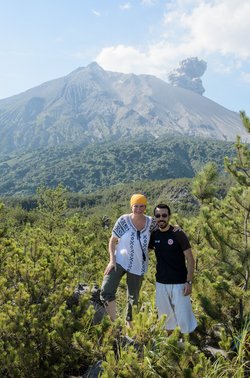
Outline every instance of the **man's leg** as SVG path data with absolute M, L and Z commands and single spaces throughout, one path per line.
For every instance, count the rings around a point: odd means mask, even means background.
M 168 335 L 170 335 L 177 325 L 177 323 L 174 311 L 174 306 L 172 302 L 172 297 L 173 285 L 167 284 L 163 284 L 156 282 L 156 305 L 158 313 L 159 318 L 164 315 L 166 315 L 166 318 L 165 327 L 167 331 Z
M 177 284 L 179 285 L 174 285 L 174 290 L 173 301 L 175 308 L 175 315 L 177 320 L 178 326 L 179 326 L 182 333 L 190 333 L 194 331 L 197 326 L 197 322 L 193 312 L 192 309 L 191 301 L 190 300 L 190 296 L 184 296 L 183 289 L 184 291 L 184 284 Z

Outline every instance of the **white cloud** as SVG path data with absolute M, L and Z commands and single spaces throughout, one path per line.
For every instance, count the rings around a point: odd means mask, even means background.
M 166 78 L 169 71 L 172 70 L 183 57 L 187 57 L 188 55 L 184 53 L 182 48 L 176 49 L 172 45 L 160 44 L 149 46 L 146 52 L 140 51 L 134 47 L 121 45 L 104 48 L 98 55 L 95 60 L 106 70 L 117 71 L 127 73 L 131 73 L 140 74 L 145 73 L 154 75 L 158 77 Z
M 223 55 L 230 54 L 241 57 L 243 59 L 250 57 L 250 45 L 247 37 L 250 33 L 250 2 L 247 0 L 242 0 L 239 5 L 238 0 L 211 0 L 209 1 L 201 0 L 199 1 L 182 1 L 168 8 L 165 17 L 166 36 L 170 35 L 169 31 L 179 36 L 177 43 L 183 44 L 192 51 L 195 50 L 199 53 L 202 52 L 208 54 L 216 52 Z M 190 8 L 191 3 L 194 3 L 192 8 Z
M 96 60 L 102 67 L 110 70 L 123 72 L 128 73 L 132 72 L 135 73 L 140 73 L 140 67 L 142 63 L 144 67 L 147 63 L 147 58 L 145 54 L 130 46 L 118 45 L 119 46 L 114 46 L 103 49 L 97 57 Z
M 140 51 L 134 47 L 121 45 L 107 47 L 100 52 L 97 58 L 98 63 L 106 69 L 115 69 L 121 72 L 150 73 L 163 77 L 178 64 L 179 61 L 188 57 L 195 56 L 205 60 L 212 56 L 217 56 L 218 63 L 218 68 L 225 73 L 230 71 L 233 67 L 239 69 L 242 61 L 250 60 L 250 45 L 249 41 L 250 29 L 250 0 L 241 0 L 240 4 L 237 0 L 173 0 L 170 2 L 166 2 L 165 14 L 163 16 L 163 27 L 161 31 L 161 38 L 157 41 L 148 45 L 144 51 Z M 140 1 L 145 5 L 153 2 L 149 0 Z
M 222 62 L 217 62 L 217 64 L 215 68 L 215 71 L 220 74 L 226 75 L 230 75 L 231 74 L 237 70 L 240 70 L 242 67 L 242 61 L 233 58 L 228 61 L 226 60 L 225 62 L 221 61 Z
M 92 12 L 95 16 L 100 17 L 101 15 L 102 14 L 94 9 L 92 9 Z
M 143 5 L 147 5 L 145 6 L 149 5 L 150 6 L 151 5 L 155 5 L 157 2 L 157 0 L 141 0 L 141 4 Z
M 109 47 L 102 50 L 100 54 L 97 56 L 96 60 L 104 69 L 114 71 L 126 73 L 131 73 L 140 74 L 145 73 L 154 75 L 158 77 L 163 77 L 162 63 L 157 60 L 150 52 L 146 53 L 142 52 L 135 48 L 131 46 L 118 45 L 118 46 Z M 166 75 L 167 71 L 163 73 Z
M 129 10 L 131 8 L 131 4 L 130 3 L 127 3 L 120 5 L 120 9 L 123 10 Z

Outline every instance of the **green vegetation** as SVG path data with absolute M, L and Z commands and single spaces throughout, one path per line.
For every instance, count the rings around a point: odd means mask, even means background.
M 195 139 L 184 137 L 165 136 L 159 139 L 131 140 L 126 140 L 122 142 L 96 143 L 87 146 L 83 145 L 53 148 L 44 150 L 40 149 L 34 152 L 26 152 L 17 155 L 1 157 L 0 162 L 0 195 L 5 196 L 15 195 L 19 196 L 35 194 L 36 188 L 42 185 L 54 188 L 61 183 L 71 192 L 89 193 L 98 188 L 106 188 L 121 183 L 128 183 L 149 180 L 158 180 L 180 178 L 192 178 L 209 161 L 216 163 L 222 173 L 224 156 L 232 157 L 235 152 L 232 143 L 221 142 L 213 140 Z
M 194 179 L 183 179 L 135 182 L 124 184 L 87 194 L 69 193 L 62 184 L 55 187 L 40 187 L 33 198 L 11 201 L 3 198 L 0 207 L 0 377 L 15 378 L 64 378 L 72 376 L 83 376 L 90 366 L 101 366 L 100 376 L 104 377 L 229 378 L 244 378 L 250 375 L 250 290 L 249 286 L 250 268 L 249 222 L 250 212 L 250 149 L 239 138 L 236 143 L 236 152 L 233 158 L 225 158 L 225 166 L 233 181 L 223 181 L 220 171 L 215 164 L 205 164 Z M 194 310 L 199 324 L 196 332 L 188 337 L 184 335 L 182 344 L 178 328 L 168 339 L 162 327 L 162 322 L 158 320 L 154 305 L 155 265 L 154 254 L 150 254 L 150 266 L 143 282 L 138 312 L 135 308 L 134 328 L 127 330 L 124 325 L 125 287 L 123 282 L 118 292 L 118 320 L 112 324 L 106 315 L 98 325 L 93 322 L 94 308 L 89 304 L 90 292 L 80 296 L 79 303 L 69 307 L 69 301 L 78 283 L 86 283 L 91 286 L 101 284 L 103 272 L 108 260 L 107 246 L 113 224 L 119 214 L 129 211 L 128 200 L 133 192 L 141 189 L 149 196 L 148 213 L 152 213 L 153 205 L 160 200 L 168 201 L 174 211 L 173 220 L 182 226 L 189 236 L 196 259 L 195 279 L 192 297 Z M 250 132 L 250 120 L 242 113 L 243 123 Z M 104 217 L 109 220 L 109 228 L 103 223 Z

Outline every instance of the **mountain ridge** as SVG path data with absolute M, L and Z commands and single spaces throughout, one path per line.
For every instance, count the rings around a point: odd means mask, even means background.
M 0 157 L 0 196 L 11 196 L 16 195 L 21 196 L 34 194 L 37 188 L 42 185 L 50 187 L 55 187 L 60 184 L 66 187 L 72 192 L 90 193 L 99 189 L 103 189 L 121 183 L 141 182 L 147 180 L 160 180 L 178 178 L 191 178 L 209 161 L 215 161 L 222 176 L 224 168 L 224 158 L 227 154 L 231 159 L 235 154 L 234 143 L 211 140 L 194 139 L 182 136 L 167 136 L 157 139 L 133 139 L 114 142 L 93 143 L 87 146 L 77 145 L 52 147 L 45 149 L 40 148 L 35 151 L 31 151 L 7 155 Z
M 247 141 L 249 137 L 242 126 L 239 114 L 231 111 L 200 95 L 182 88 L 175 87 L 151 75 L 122 74 L 117 72 L 105 71 L 96 63 L 92 63 L 86 67 L 79 67 L 66 76 L 48 81 L 17 95 L 0 100 L 0 152 L 5 153 L 26 149 L 34 149 L 80 142 L 87 144 L 100 141 L 113 140 L 146 135 L 156 138 L 166 134 L 183 135 L 213 139 L 233 141 L 238 133 Z

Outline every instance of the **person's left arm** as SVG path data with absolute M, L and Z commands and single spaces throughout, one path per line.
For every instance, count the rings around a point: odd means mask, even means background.
M 194 272 L 195 262 L 192 252 L 191 248 L 187 249 L 183 252 L 185 256 L 187 267 L 187 282 L 185 283 L 184 292 L 184 296 L 190 295 L 192 291 L 192 284 L 188 283 L 188 281 L 192 281 L 193 279 Z

